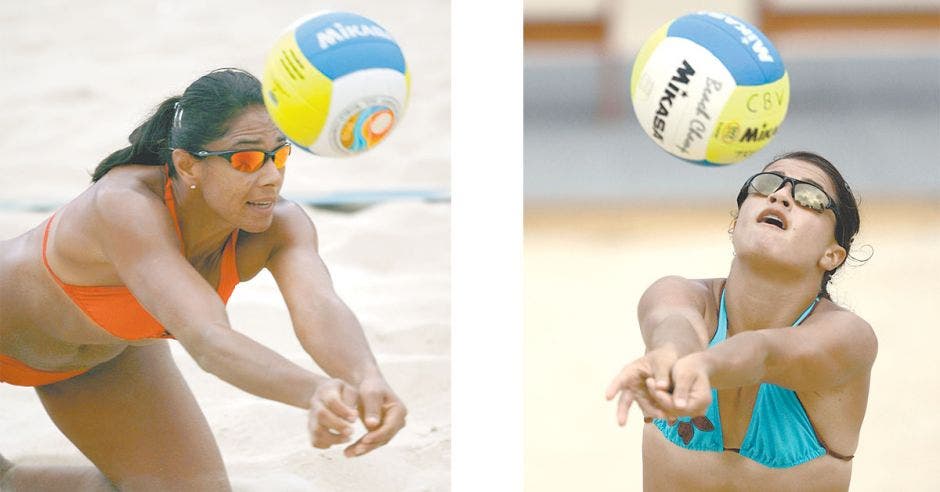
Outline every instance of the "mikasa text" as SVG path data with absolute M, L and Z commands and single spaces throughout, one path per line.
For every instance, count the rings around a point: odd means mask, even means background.
M 392 37 L 383 29 L 376 25 L 361 24 L 357 25 L 345 25 L 338 22 L 334 22 L 331 27 L 327 27 L 316 34 L 320 49 L 325 49 L 340 42 L 359 37 L 379 37 L 392 40 Z
M 673 76 L 664 91 L 664 95 L 660 99 L 658 108 L 654 117 L 652 128 L 654 137 L 662 141 L 663 137 L 662 133 L 665 129 L 665 118 L 668 117 L 670 109 L 673 105 L 674 100 L 677 94 L 683 97 L 687 97 L 687 92 L 683 90 L 681 92 L 677 84 L 688 86 L 690 79 L 695 73 L 694 68 L 689 64 L 687 60 L 682 60 L 682 66 L 677 68 L 675 77 Z

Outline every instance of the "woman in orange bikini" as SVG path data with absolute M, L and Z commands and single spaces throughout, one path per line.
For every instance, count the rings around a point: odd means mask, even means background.
M 230 488 L 218 447 L 202 413 L 170 355 L 166 338 L 175 338 L 204 370 L 249 393 L 309 410 L 309 429 L 314 447 L 325 448 L 350 441 L 351 423 L 360 418 L 369 432 L 344 450 L 347 456 L 359 456 L 388 442 L 404 426 L 406 409 L 383 378 L 355 316 L 337 296 L 318 252 L 317 230 L 301 207 L 279 197 L 290 144 L 267 116 L 258 79 L 239 69 L 214 70 L 191 84 L 181 96 L 168 98 L 129 138 L 131 145 L 108 156 L 94 171 L 92 186 L 39 226 L 0 245 L 0 382 L 34 387 L 53 422 L 94 464 L 96 469 L 19 467 L 0 457 L 0 484 L 16 489 L 85 489 L 118 487 L 148 490 L 226 490 Z M 305 350 L 332 378 L 314 374 L 230 328 L 224 305 L 238 282 L 252 278 L 264 267 L 272 273 L 286 302 L 298 338 Z
M 609 385 L 607 399 L 619 396 L 618 421 L 624 426 L 630 405 L 637 402 L 646 418 L 643 436 L 643 483 L 646 490 L 848 490 L 853 461 L 867 404 L 871 370 L 877 351 L 877 339 L 867 321 L 832 302 L 826 289 L 832 274 L 844 263 L 860 223 L 854 195 L 832 163 L 811 152 L 794 152 L 776 159 L 745 183 L 737 197 L 738 212 L 731 232 L 735 255 L 727 278 L 694 280 L 669 276 L 654 283 L 639 300 L 638 319 L 647 353 L 625 366 Z

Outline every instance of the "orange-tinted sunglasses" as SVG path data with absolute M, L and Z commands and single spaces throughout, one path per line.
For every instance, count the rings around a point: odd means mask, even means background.
M 291 147 L 290 143 L 285 143 L 272 151 L 256 150 L 212 151 L 199 151 L 191 154 L 200 158 L 205 158 L 211 156 L 219 156 L 229 161 L 232 167 L 239 171 L 249 173 L 254 172 L 261 168 L 268 158 L 272 159 L 277 169 L 282 169 L 285 167 L 287 158 L 291 151 Z

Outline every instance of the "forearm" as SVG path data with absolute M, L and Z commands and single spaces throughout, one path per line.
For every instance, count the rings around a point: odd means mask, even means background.
M 266 399 L 280 402 L 300 408 L 309 408 L 310 399 L 319 385 L 325 378 L 301 367 L 268 348 L 237 332 L 226 328 L 216 328 L 216 332 L 206 337 L 206 341 L 186 348 L 203 369 L 225 381 L 247 392 Z
M 679 315 L 672 315 L 663 319 L 649 328 L 643 330 L 644 340 L 647 346 L 647 352 L 657 349 L 665 348 L 675 351 L 678 358 L 696 352 L 704 350 L 706 346 L 696 332 L 691 323 L 686 317 Z
M 766 373 L 767 348 L 764 342 L 764 338 L 760 332 L 747 332 L 737 334 L 706 350 L 701 355 L 705 363 L 711 386 L 718 389 L 740 387 L 759 383 L 763 380 Z
M 331 376 L 339 378 L 352 384 L 357 384 L 367 377 L 382 376 L 359 322 L 349 308 L 340 299 L 322 306 L 315 312 L 308 312 L 293 319 L 301 344 L 319 366 Z

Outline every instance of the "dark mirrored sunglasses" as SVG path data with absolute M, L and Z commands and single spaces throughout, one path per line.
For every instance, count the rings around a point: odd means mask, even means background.
M 769 196 L 780 189 L 787 183 L 791 183 L 791 194 L 795 202 L 803 207 L 818 211 L 834 208 L 834 203 L 827 193 L 815 184 L 773 173 L 766 172 L 752 176 L 745 185 L 747 193 L 757 193 L 765 196 Z

